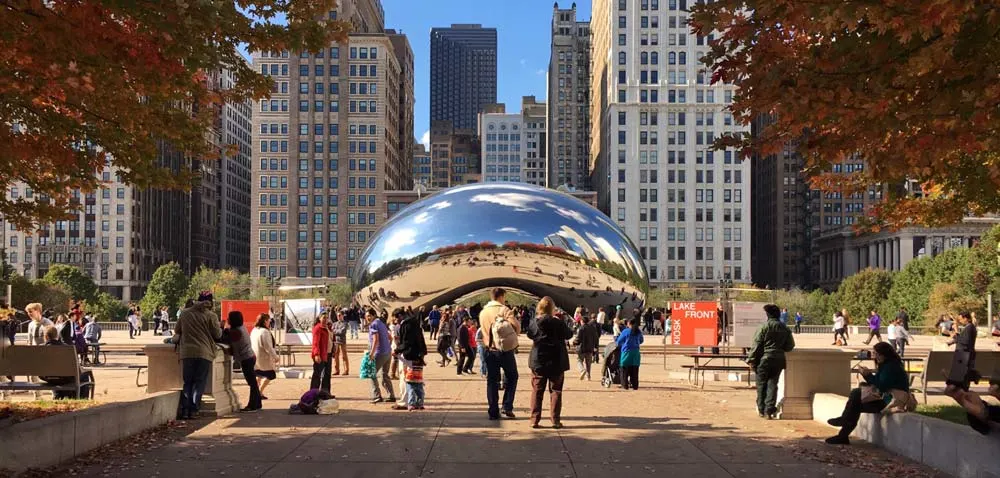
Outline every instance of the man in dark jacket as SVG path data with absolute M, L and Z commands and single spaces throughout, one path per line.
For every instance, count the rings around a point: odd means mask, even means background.
M 746 361 L 756 371 L 757 389 L 757 405 L 759 416 L 774 420 L 777 412 L 777 388 L 779 377 L 786 366 L 785 353 L 793 350 L 795 344 L 791 331 L 779 319 L 781 311 L 774 303 L 763 306 L 768 318 L 757 331 Z
M 396 352 L 403 360 L 410 361 L 423 361 L 424 357 L 427 353 L 423 332 L 420 326 L 420 319 L 413 315 L 405 316 L 400 308 L 392 313 L 397 319 L 402 318 L 399 331 L 399 342 Z
M 457 374 L 460 375 L 470 370 L 474 359 L 474 353 L 471 344 L 470 334 L 468 327 L 472 320 L 470 315 L 466 314 L 463 321 L 458 326 L 458 343 Z
M 591 375 L 591 366 L 596 351 L 597 351 L 600 332 L 591 321 L 589 316 L 585 315 L 582 318 L 582 324 L 577 330 L 573 342 L 576 348 L 577 359 L 578 367 L 580 371 L 580 380 L 586 379 L 590 381 Z

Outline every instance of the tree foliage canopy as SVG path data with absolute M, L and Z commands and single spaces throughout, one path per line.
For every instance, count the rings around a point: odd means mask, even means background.
M 172 311 L 183 305 L 188 288 L 188 279 L 178 264 L 173 262 L 158 267 L 150 281 L 140 305 L 145 314 L 149 316 L 161 306 L 168 306 Z
M 963 215 L 1000 211 L 1000 33 L 1000 11 L 995 2 L 932 0 L 888 0 L 876 2 L 854 2 L 783 0 L 719 0 L 695 5 L 690 22 L 700 36 L 718 32 L 704 61 L 712 70 L 712 81 L 735 82 L 740 86 L 731 108 L 736 120 L 747 125 L 763 114 L 772 120 L 755 135 L 724 136 L 715 146 L 738 146 L 745 156 L 778 154 L 787 143 L 796 142 L 815 187 L 847 194 L 881 184 L 901 184 L 908 179 L 917 180 L 925 193 L 921 198 L 892 193 L 873 211 L 882 224 L 896 226 L 913 223 L 944 224 L 957 222 Z M 830 172 L 830 164 L 856 155 L 866 162 L 865 170 L 848 174 Z
M 328 12 L 336 8 L 336 0 L 230 0 L 189 2 L 179 1 L 27 0 L 0 2 L 0 79 L 0 131 L 0 187 L 5 190 L 18 181 L 33 189 L 34 197 L 0 198 L 0 214 L 23 228 L 57 219 L 74 207 L 73 190 L 92 192 L 101 186 L 98 172 L 108 163 L 127 182 L 141 187 L 188 188 L 192 181 L 192 172 L 172 170 L 157 162 L 158 153 L 165 145 L 196 158 L 211 159 L 220 153 L 205 139 L 222 103 L 237 103 L 269 96 L 272 80 L 254 71 L 237 50 L 244 45 L 251 51 L 318 51 L 336 40 L 345 41 L 350 23 L 328 20 Z M 220 91 L 206 76 L 222 69 L 233 72 L 233 88 Z
M 91 300 L 96 297 L 98 290 L 97 285 L 92 278 L 77 267 L 64 264 L 53 264 L 42 279 L 45 283 L 63 288 L 75 300 Z

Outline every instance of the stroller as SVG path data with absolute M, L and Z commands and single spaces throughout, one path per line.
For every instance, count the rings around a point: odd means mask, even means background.
M 620 349 L 616 342 L 612 341 L 605 346 L 603 354 L 602 383 L 604 387 L 609 388 L 613 385 L 621 385 L 621 370 L 619 362 L 620 358 Z

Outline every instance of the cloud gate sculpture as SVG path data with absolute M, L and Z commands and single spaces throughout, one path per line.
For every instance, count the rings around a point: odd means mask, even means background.
M 604 306 L 621 305 L 624 310 L 642 306 L 648 289 L 646 270 L 637 250 L 621 229 L 602 213 L 580 200 L 562 192 L 524 184 L 500 183 L 461 186 L 441 191 L 408 206 L 394 216 L 377 232 L 361 255 L 353 283 L 357 303 L 381 310 L 409 306 L 414 307 L 447 304 L 476 291 L 497 286 L 520 290 L 538 297 L 551 296 L 559 307 L 569 311 L 581 305 L 591 310 Z

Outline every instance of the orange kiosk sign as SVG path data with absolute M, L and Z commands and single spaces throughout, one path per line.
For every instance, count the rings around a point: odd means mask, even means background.
M 253 329 L 258 316 L 262 313 L 268 314 L 270 310 L 270 303 L 266 301 L 251 301 L 229 300 L 223 300 L 221 303 L 222 324 L 227 324 L 227 318 L 230 312 L 234 311 L 238 311 L 242 313 L 245 325 L 248 331 Z
M 670 344 L 675 345 L 700 346 L 718 346 L 718 304 L 714 302 L 671 302 L 671 335 Z

